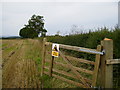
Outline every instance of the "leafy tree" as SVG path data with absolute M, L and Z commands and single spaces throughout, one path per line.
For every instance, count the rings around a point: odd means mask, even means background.
M 33 30 L 34 29 L 29 28 L 25 28 L 27 27 L 21 29 L 19 34 L 20 34 L 21 37 L 26 38 L 33 38 L 38 36 L 38 33 Z
M 45 29 L 43 29 L 41 33 L 41 36 L 43 37 L 47 36 L 46 35 L 47 30 Z
M 31 38 L 38 37 L 39 34 L 41 34 L 41 36 L 46 36 L 46 32 L 48 31 L 44 28 L 44 21 L 43 16 L 39 16 L 33 15 L 31 18 L 30 20 L 29 18 L 28 25 L 24 25 L 26 26 L 24 27 L 20 30 L 19 35 L 24 38 Z

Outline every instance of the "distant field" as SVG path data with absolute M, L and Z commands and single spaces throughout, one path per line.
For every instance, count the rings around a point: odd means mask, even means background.
M 3 73 L 2 82 L 2 87 L 5 88 L 40 88 L 41 86 L 41 79 L 40 74 L 41 70 L 42 50 L 42 42 L 41 40 L 33 39 L 3 39 L 2 42 L 2 46 L 0 46 L 2 53 L 2 64 L 3 68 L 2 73 Z M 62 81 L 55 78 L 51 78 L 45 75 L 43 78 L 44 78 L 44 87 L 47 88 L 63 88 L 68 87 L 66 88 L 74 87 L 76 86 L 70 85 Z

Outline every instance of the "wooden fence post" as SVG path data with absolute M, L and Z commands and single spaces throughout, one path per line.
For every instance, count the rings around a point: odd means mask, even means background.
M 46 44 L 47 40 L 45 37 L 43 40 L 43 46 L 42 59 L 42 65 L 41 72 L 41 76 L 43 76 L 44 70 L 45 57 L 46 53 L 46 47 L 45 42 Z
M 99 75 L 100 73 L 99 82 L 100 86 L 103 88 L 113 88 L 113 66 L 111 65 L 106 64 L 106 61 L 109 59 L 113 59 L 113 40 L 109 39 L 106 39 L 106 38 L 102 41 L 101 42 L 102 47 L 103 45 L 103 50 L 105 50 L 105 54 L 101 56 L 100 72 Z
M 53 66 L 54 56 L 52 56 L 52 58 L 50 62 L 49 74 L 49 76 L 52 76 L 52 72 Z

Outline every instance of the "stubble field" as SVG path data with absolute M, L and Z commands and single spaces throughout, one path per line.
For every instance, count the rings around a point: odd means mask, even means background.
M 41 55 L 41 49 L 42 43 L 41 43 L 37 40 L 27 39 L 23 40 L 15 39 L 13 40 L 2 40 L 2 71 L 2 87 L 5 88 L 40 88 L 40 71 L 38 71 L 41 66 L 37 66 L 37 63 L 40 63 Z

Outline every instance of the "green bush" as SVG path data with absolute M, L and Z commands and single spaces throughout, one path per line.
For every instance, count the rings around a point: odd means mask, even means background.
M 115 27 L 114 29 L 110 30 L 105 27 L 103 28 L 95 30 L 97 31 L 91 32 L 80 34 L 75 35 L 59 36 L 51 36 L 47 37 L 47 40 L 50 42 L 58 43 L 63 44 L 75 46 L 84 47 L 89 48 L 96 49 L 97 45 L 101 44 L 100 43 L 100 40 L 101 42 L 104 38 L 108 38 L 113 39 L 114 45 L 114 58 L 120 58 L 120 53 L 119 55 L 120 51 L 120 46 L 119 48 L 120 40 L 120 28 Z M 90 58 L 88 54 L 75 52 L 73 53 L 77 56 L 75 57 L 88 57 Z M 71 51 L 70 51 L 68 52 L 73 52 Z M 92 59 L 92 56 L 91 57 Z

